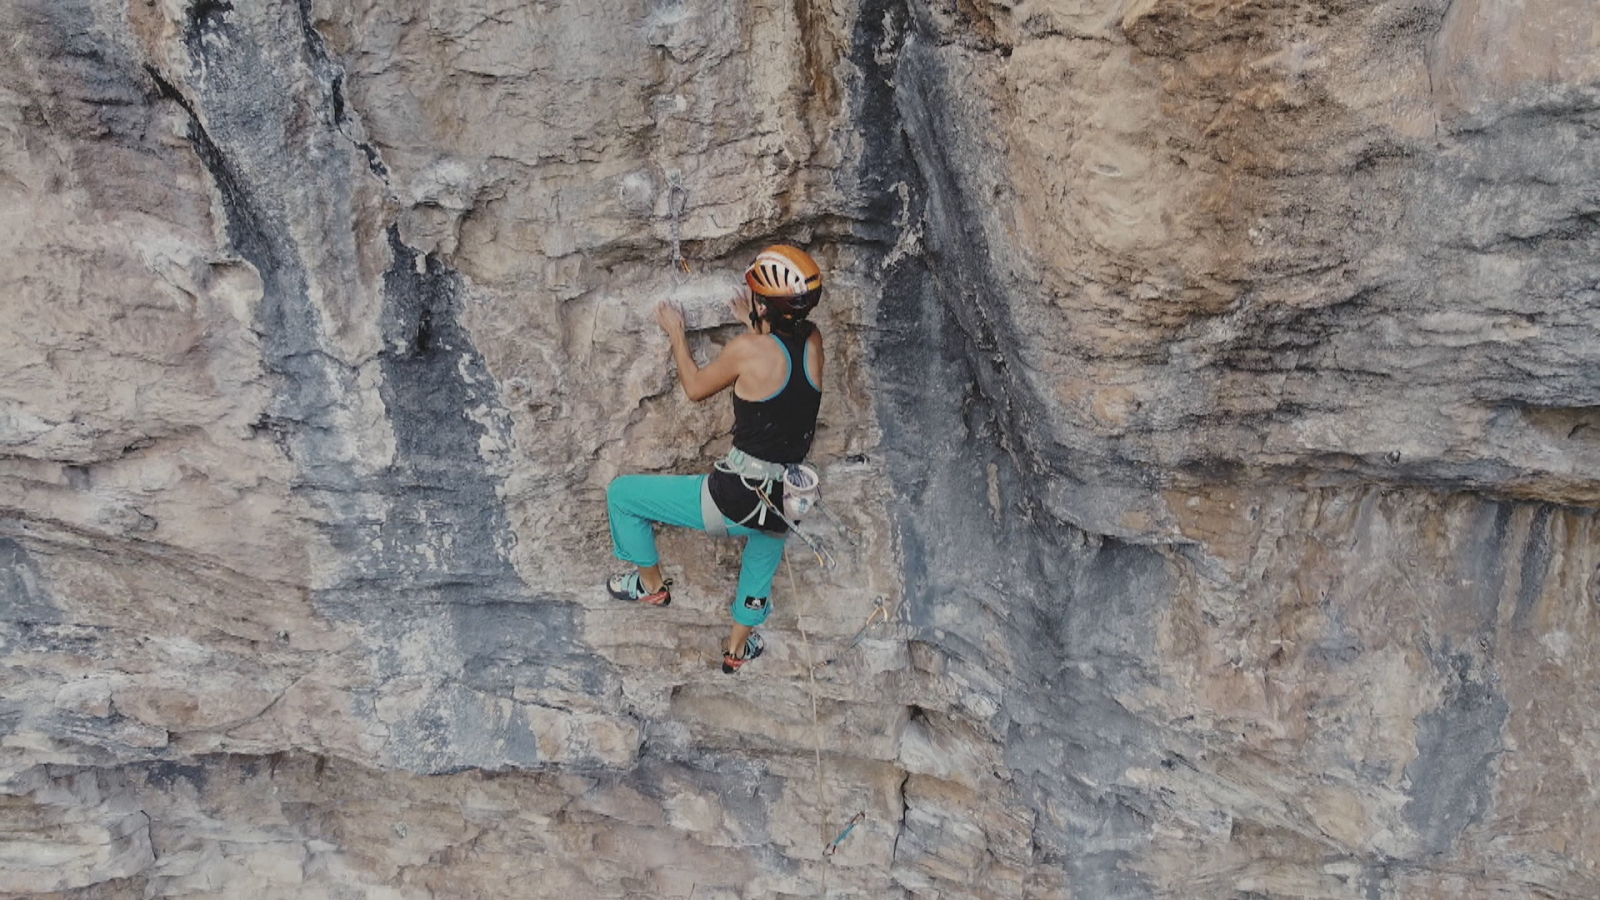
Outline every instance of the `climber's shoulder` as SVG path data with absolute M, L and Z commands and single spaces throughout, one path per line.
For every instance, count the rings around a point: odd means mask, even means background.
M 767 353 L 771 352 L 770 339 L 763 335 L 748 332 L 739 335 L 728 342 L 722 350 L 722 354 L 731 354 L 733 359 L 739 360 L 759 358 Z

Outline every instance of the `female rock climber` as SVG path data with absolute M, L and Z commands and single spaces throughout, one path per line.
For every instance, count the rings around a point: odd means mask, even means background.
M 820 405 L 824 358 L 821 331 L 806 319 L 821 297 L 821 270 L 807 253 L 790 245 L 774 245 L 763 250 L 745 273 L 745 284 L 730 302 L 735 315 L 750 329 L 727 344 L 711 363 L 701 368 L 689 351 L 681 308 L 666 300 L 656 306 L 656 319 L 668 336 L 680 383 L 689 399 L 698 402 L 733 386 L 733 448 L 707 476 L 627 475 L 613 479 L 606 494 L 615 556 L 637 568 L 610 578 L 606 588 L 615 599 L 665 607 L 671 602 L 670 583 L 662 574 L 652 523 L 693 528 L 745 538 L 739 582 L 731 610 L 735 624 L 723 648 L 722 672 L 730 674 L 761 654 L 765 644 L 755 629 L 769 616 L 771 585 L 783 553 L 786 525 L 780 514 L 785 466 L 802 462 L 811 447 Z

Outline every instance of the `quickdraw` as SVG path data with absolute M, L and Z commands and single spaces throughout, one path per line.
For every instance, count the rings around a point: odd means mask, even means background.
M 865 812 L 861 811 L 851 818 L 845 828 L 823 850 L 824 857 L 831 857 L 836 853 L 839 847 L 851 833 L 855 827 L 865 819 Z
M 880 622 L 887 623 L 889 618 L 884 598 L 880 596 L 875 599 L 875 608 L 861 627 L 838 655 L 813 664 L 811 668 L 814 675 L 817 670 L 837 663 L 843 655 L 858 646 L 872 627 Z
M 762 486 L 748 485 L 760 498 L 765 508 L 769 509 L 812 551 L 818 562 L 823 568 L 831 571 L 836 568 L 837 563 L 828 550 L 815 538 L 801 530 L 797 524 L 784 515 L 782 509 L 772 501 L 764 489 L 764 482 Z
M 690 267 L 681 252 L 681 218 L 686 209 L 689 193 L 683 186 L 680 173 L 674 172 L 669 175 L 668 211 L 670 216 L 670 236 L 672 252 L 671 263 L 675 273 L 679 271 L 686 275 L 690 274 Z

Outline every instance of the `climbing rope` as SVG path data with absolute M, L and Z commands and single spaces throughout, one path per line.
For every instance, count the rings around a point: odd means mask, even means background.
M 820 818 L 819 831 L 823 840 L 827 840 L 827 823 L 832 810 L 827 804 L 825 788 L 824 771 L 821 754 L 821 732 L 819 718 L 814 659 L 808 633 L 803 626 L 797 625 L 803 639 L 808 665 L 808 683 L 811 705 L 817 800 Z M 790 585 L 791 595 L 798 599 L 799 593 L 791 566 L 786 556 L 783 561 Z M 824 865 L 822 874 L 820 897 L 826 900 L 828 867 Z M 825 847 L 823 857 L 832 857 L 832 852 Z
M 681 173 L 675 171 L 669 174 L 669 187 L 668 210 L 670 218 L 670 236 L 672 252 L 671 263 L 675 275 L 680 271 L 686 275 L 690 274 L 690 269 L 681 252 L 681 219 L 686 209 L 689 193 L 682 183 Z
M 809 695 L 811 703 L 814 759 L 820 836 L 824 841 L 822 855 L 828 864 L 850 833 L 866 818 L 865 810 L 858 811 L 837 835 L 829 839 L 828 821 L 831 816 L 831 806 L 828 804 L 821 750 L 822 743 L 816 675 L 817 670 L 838 661 L 839 656 L 816 662 L 807 630 L 797 623 L 806 653 Z M 840 655 L 856 647 L 875 624 L 889 621 L 884 597 L 880 596 L 875 599 L 874 610 Z M 798 600 L 799 592 L 788 557 L 784 557 L 783 564 L 790 585 L 791 595 Z M 823 866 L 820 897 L 826 900 L 827 894 L 828 865 Z

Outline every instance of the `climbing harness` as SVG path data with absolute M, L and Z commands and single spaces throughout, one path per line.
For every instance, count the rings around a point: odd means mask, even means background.
M 757 527 L 764 525 L 769 514 L 776 516 L 812 551 L 819 564 L 830 571 L 838 565 L 829 551 L 818 539 L 799 528 L 798 517 L 814 507 L 820 507 L 820 472 L 806 463 L 782 464 L 761 460 L 735 448 L 713 465 L 717 471 L 737 476 L 745 488 L 755 493 L 762 502 L 734 525 L 745 526 L 754 518 Z M 701 498 L 702 517 L 705 530 L 714 536 L 728 536 L 724 520 L 710 493 L 710 478 L 702 483 Z M 781 506 L 770 499 L 772 483 L 779 481 L 785 485 L 785 499 Z
M 681 174 L 675 171 L 669 175 L 668 211 L 670 216 L 670 236 L 672 252 L 671 263 L 675 275 L 680 271 L 686 275 L 690 274 L 690 269 L 681 252 L 681 219 L 687 205 L 689 193 L 682 183 Z
M 826 857 L 831 857 L 856 826 L 866 818 L 864 809 L 851 818 L 845 828 L 827 846 L 822 853 Z
M 772 482 L 785 476 L 786 468 L 783 464 L 773 463 L 758 459 L 735 448 L 713 465 L 717 471 L 738 476 L 745 489 L 757 492 L 765 500 L 761 490 Z M 727 531 L 723 518 L 710 493 L 710 480 L 709 476 L 702 485 L 701 501 L 705 530 L 717 536 L 727 536 Z M 758 526 L 765 524 L 767 510 L 771 503 L 763 502 L 734 525 L 744 526 L 754 517 Z
M 785 464 L 769 462 L 752 456 L 734 447 L 714 465 L 721 471 L 737 475 L 745 479 L 756 479 L 763 482 L 774 481 L 784 477 L 787 469 Z

